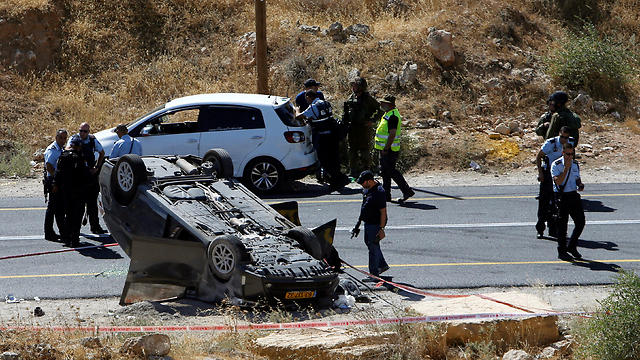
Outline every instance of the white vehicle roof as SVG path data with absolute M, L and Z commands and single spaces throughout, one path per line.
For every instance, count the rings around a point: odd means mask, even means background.
M 284 97 L 280 97 L 272 95 L 233 93 L 214 93 L 212 94 L 201 94 L 183 97 L 172 100 L 166 104 L 165 108 L 183 107 L 183 106 L 207 104 L 223 104 L 234 105 L 257 106 L 265 106 L 263 105 L 277 106 L 286 103 L 289 99 Z

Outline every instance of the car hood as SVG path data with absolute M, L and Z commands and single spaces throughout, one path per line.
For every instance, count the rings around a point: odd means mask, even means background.
M 109 156 L 113 147 L 114 143 L 119 139 L 117 135 L 114 131 L 115 127 L 111 127 L 113 128 L 103 130 L 93 134 L 102 146 L 106 156 Z

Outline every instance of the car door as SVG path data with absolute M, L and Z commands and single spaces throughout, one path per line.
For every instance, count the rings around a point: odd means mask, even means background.
M 261 111 L 256 108 L 241 106 L 232 106 L 212 105 L 201 108 L 198 124 L 201 131 L 199 154 L 202 157 L 209 149 L 216 148 L 223 148 L 230 154 L 234 167 L 236 176 L 243 170 L 239 168 L 244 162 L 248 155 L 258 148 L 265 140 L 265 123 Z
M 190 108 L 173 109 L 159 114 L 151 119 L 140 125 L 132 135 L 136 137 L 141 142 L 143 155 L 186 155 L 190 154 L 197 155 L 200 138 L 200 133 L 197 122 L 200 110 L 200 107 L 188 107 Z

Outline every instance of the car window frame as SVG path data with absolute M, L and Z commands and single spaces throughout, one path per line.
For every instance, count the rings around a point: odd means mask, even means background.
M 163 133 L 149 134 L 142 136 L 141 134 L 144 127 L 145 127 L 153 121 L 167 115 L 171 115 L 181 111 L 185 111 L 190 110 L 197 109 L 201 112 L 202 105 L 191 105 L 178 108 L 165 109 L 166 111 L 159 112 L 134 127 L 134 129 L 130 130 L 130 134 L 133 137 L 141 137 L 158 136 L 173 135 L 186 134 L 201 133 L 197 125 L 196 127 L 196 131 L 181 133 Z M 161 120 L 160 123 L 164 123 Z M 198 115 L 199 118 L 199 112 Z
M 201 112 L 205 108 L 211 108 L 234 109 L 247 110 L 257 112 L 259 116 L 261 122 L 261 126 L 255 127 L 238 127 L 216 128 L 205 127 L 204 125 L 201 125 L 200 117 L 199 115 L 198 122 L 198 127 L 202 133 L 213 132 L 229 131 L 250 130 L 266 130 L 266 124 L 265 117 L 261 108 L 257 107 L 244 105 L 226 104 L 207 104 L 207 105 L 202 106 Z

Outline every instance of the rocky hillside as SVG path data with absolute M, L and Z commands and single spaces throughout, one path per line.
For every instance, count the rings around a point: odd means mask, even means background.
M 435 169 L 465 170 L 474 161 L 478 170 L 492 172 L 530 165 L 540 141 L 531 130 L 545 109 L 545 99 L 553 90 L 564 89 L 576 100 L 569 105 L 583 118 L 582 160 L 595 166 L 630 166 L 638 163 L 637 151 L 640 109 L 636 40 L 640 35 L 640 5 L 637 0 L 495 0 L 481 1 L 427 0 L 292 0 L 269 0 L 267 4 L 270 80 L 270 92 L 279 95 L 294 95 L 308 76 L 323 82 L 323 90 L 338 110 L 349 93 L 349 78 L 359 73 L 368 79 L 372 93 L 394 93 L 413 139 L 408 161 L 417 172 Z M 171 98 L 205 92 L 255 92 L 253 2 L 240 0 L 162 0 L 158 1 L 8 0 L 0 6 L 0 174 L 17 173 L 50 142 L 57 127 L 76 129 L 80 122 L 89 120 L 94 130 L 130 121 Z M 582 62 L 566 70 L 576 58 L 600 66 L 588 74 Z M 585 24 L 592 24 L 593 38 L 585 37 Z M 605 57 L 607 49 L 616 51 L 611 59 Z

